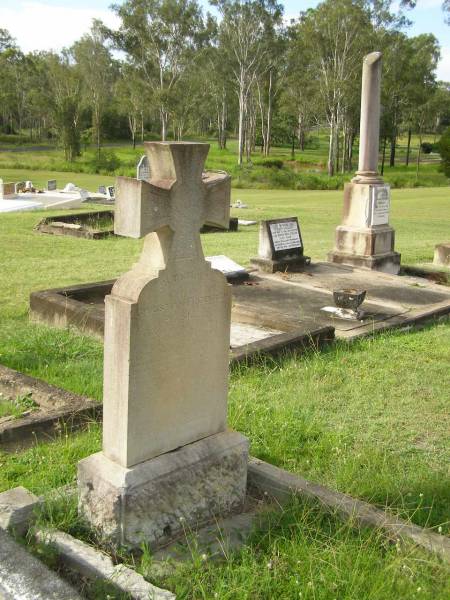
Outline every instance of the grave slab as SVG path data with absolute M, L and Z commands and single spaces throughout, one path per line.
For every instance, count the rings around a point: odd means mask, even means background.
M 9 529 L 21 535 L 26 532 L 30 523 L 32 514 L 39 503 L 39 498 L 20 485 L 4 492 L 0 493 L 0 528 L 5 529 Z
M 232 286 L 232 311 L 231 338 L 239 341 L 232 344 L 232 351 L 241 357 L 246 344 L 252 343 L 252 339 L 242 339 L 242 325 L 248 324 L 260 329 L 260 351 L 268 351 L 270 343 L 277 346 L 292 336 L 299 337 L 321 332 L 325 328 L 335 328 L 335 336 L 350 339 L 370 334 L 374 330 L 390 329 L 404 325 L 409 326 L 450 313 L 450 289 L 420 277 L 396 276 L 385 273 L 330 263 L 315 263 L 305 267 L 303 273 L 252 274 L 246 284 Z M 32 320 L 60 327 L 74 326 L 85 332 L 102 338 L 104 325 L 104 298 L 111 290 L 113 282 L 101 282 L 32 293 L 30 297 L 30 312 Z M 322 308 L 333 304 L 333 290 L 345 288 L 367 289 L 367 297 L 362 307 L 366 314 L 362 322 L 351 322 L 335 318 L 323 312 Z M 285 332 L 268 338 L 264 331 L 271 330 Z
M 7 400 L 13 400 L 19 396 L 30 396 L 37 406 L 36 410 L 24 416 L 17 418 L 0 420 L 0 450 L 6 451 L 24 448 L 36 442 L 36 440 L 49 439 L 59 432 L 63 426 L 69 431 L 81 427 L 90 421 L 96 418 L 101 410 L 101 404 L 91 399 L 77 395 L 4 366 L 0 364 L 0 398 Z
M 114 211 L 102 210 L 104 211 L 94 211 L 72 214 L 64 214 L 52 215 L 44 218 L 36 225 L 35 230 L 41 233 L 66 236 L 77 237 L 87 239 L 103 239 L 114 234 Z
M 0 600 L 82 600 L 82 597 L 72 587 L 16 542 L 5 532 L 0 529 Z

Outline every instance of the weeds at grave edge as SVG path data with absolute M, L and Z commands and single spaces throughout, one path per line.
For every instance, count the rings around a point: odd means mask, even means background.
M 431 555 L 417 549 L 411 544 L 390 538 L 384 531 L 374 528 L 363 527 L 351 520 L 344 520 L 336 513 L 311 500 L 295 497 L 285 506 L 267 512 L 242 549 L 230 551 L 219 561 L 211 559 L 207 549 L 199 547 L 192 531 L 186 526 L 184 540 L 189 549 L 190 558 L 182 563 L 173 563 L 163 576 L 155 575 L 153 554 L 146 543 L 139 550 L 131 552 L 103 542 L 97 532 L 91 530 L 78 515 L 76 497 L 67 498 L 61 497 L 45 503 L 37 516 L 37 525 L 62 530 L 108 554 L 116 564 L 123 563 L 136 570 L 154 584 L 175 592 L 178 599 L 220 598 L 225 600 L 287 598 L 373 600 L 407 598 L 445 599 L 450 591 L 448 567 Z M 128 598 L 105 584 L 82 581 L 83 591 L 89 600 Z M 28 539 L 32 550 L 52 568 L 61 569 L 55 551 L 45 545 L 33 543 L 31 532 Z M 67 577 L 64 568 L 61 573 Z

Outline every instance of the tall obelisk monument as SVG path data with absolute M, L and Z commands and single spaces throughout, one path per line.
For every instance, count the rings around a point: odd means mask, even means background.
M 389 225 L 390 195 L 390 187 L 378 173 L 378 166 L 382 56 L 380 52 L 373 52 L 365 57 L 363 63 L 360 130 L 359 163 L 358 170 L 351 183 L 344 185 L 344 207 L 342 224 L 336 228 L 335 248 L 328 256 L 328 261 L 397 274 L 400 268 L 400 254 L 394 251 L 395 232 Z

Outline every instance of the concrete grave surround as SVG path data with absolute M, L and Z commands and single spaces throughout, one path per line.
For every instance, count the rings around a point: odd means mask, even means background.
M 389 226 L 390 188 L 378 174 L 380 103 L 382 56 L 380 52 L 374 52 L 364 58 L 362 80 L 359 161 L 358 170 L 351 183 L 344 185 L 344 204 L 342 224 L 336 228 L 335 248 L 328 256 L 329 261 L 349 265 L 377 270 L 397 275 L 400 269 L 400 254 L 394 251 L 395 231 Z
M 150 182 L 120 177 L 117 184 L 116 232 L 134 237 L 146 236 L 141 257 L 131 270 L 118 279 L 105 303 L 103 452 L 79 463 L 80 509 L 90 522 L 121 543 L 135 545 L 145 539 L 150 543 L 158 543 L 170 537 L 179 527 L 178 519 L 181 515 L 191 524 L 209 518 L 223 507 L 225 512 L 239 507 L 244 501 L 248 442 L 241 434 L 227 432 L 228 369 L 231 308 L 231 289 L 222 273 L 213 270 L 203 255 L 199 232 L 205 221 L 217 221 L 225 227 L 229 202 L 230 178 L 224 174 L 209 187 L 202 179 L 203 168 L 209 148 L 208 144 L 147 142 L 145 146 L 152 175 Z M 131 218 L 139 203 L 139 220 Z M 186 489 L 191 485 L 196 488 L 190 495 Z
M 260 221 L 258 257 L 251 259 L 251 264 L 256 268 L 264 272 L 273 273 L 280 271 L 301 271 L 304 267 L 310 263 L 310 257 L 304 256 L 303 242 L 297 217 Z

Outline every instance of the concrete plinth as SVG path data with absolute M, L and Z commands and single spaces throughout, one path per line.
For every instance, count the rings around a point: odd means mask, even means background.
M 356 227 L 341 225 L 336 228 L 335 249 L 327 255 L 330 262 L 377 270 L 392 274 L 399 274 L 401 255 L 394 251 L 395 239 L 395 231 L 388 225 L 369 227 Z
M 222 516 L 242 509 L 246 492 L 248 452 L 248 439 L 236 432 L 229 431 L 213 435 L 196 442 L 128 468 L 122 466 L 110 460 L 101 452 L 82 460 L 78 466 L 79 509 L 91 525 L 101 530 L 103 536 L 121 545 L 137 548 L 144 540 L 153 548 L 163 545 L 185 531 L 197 527 L 218 515 Z
M 268 273 L 283 272 L 287 271 L 290 272 L 298 272 L 304 270 L 305 266 L 309 265 L 311 261 L 311 258 L 306 256 L 297 256 L 292 258 L 274 259 L 256 257 L 251 259 L 251 265 L 260 271 Z
M 365 268 L 395 275 L 399 274 L 400 268 L 401 255 L 396 252 L 390 252 L 385 254 L 370 256 L 357 255 L 333 251 L 328 254 L 328 261 L 334 263 L 353 266 L 359 268 Z
M 392 274 L 399 274 L 401 255 L 394 251 L 395 243 L 395 230 L 389 226 L 390 192 L 389 186 L 380 181 L 369 183 L 354 183 L 346 184 L 344 190 L 344 207 L 342 224 L 336 228 L 335 247 L 328 255 L 328 261 L 336 263 L 382 271 Z
M 435 246 L 434 263 L 436 265 L 445 266 L 450 267 L 450 242 L 439 244 Z

